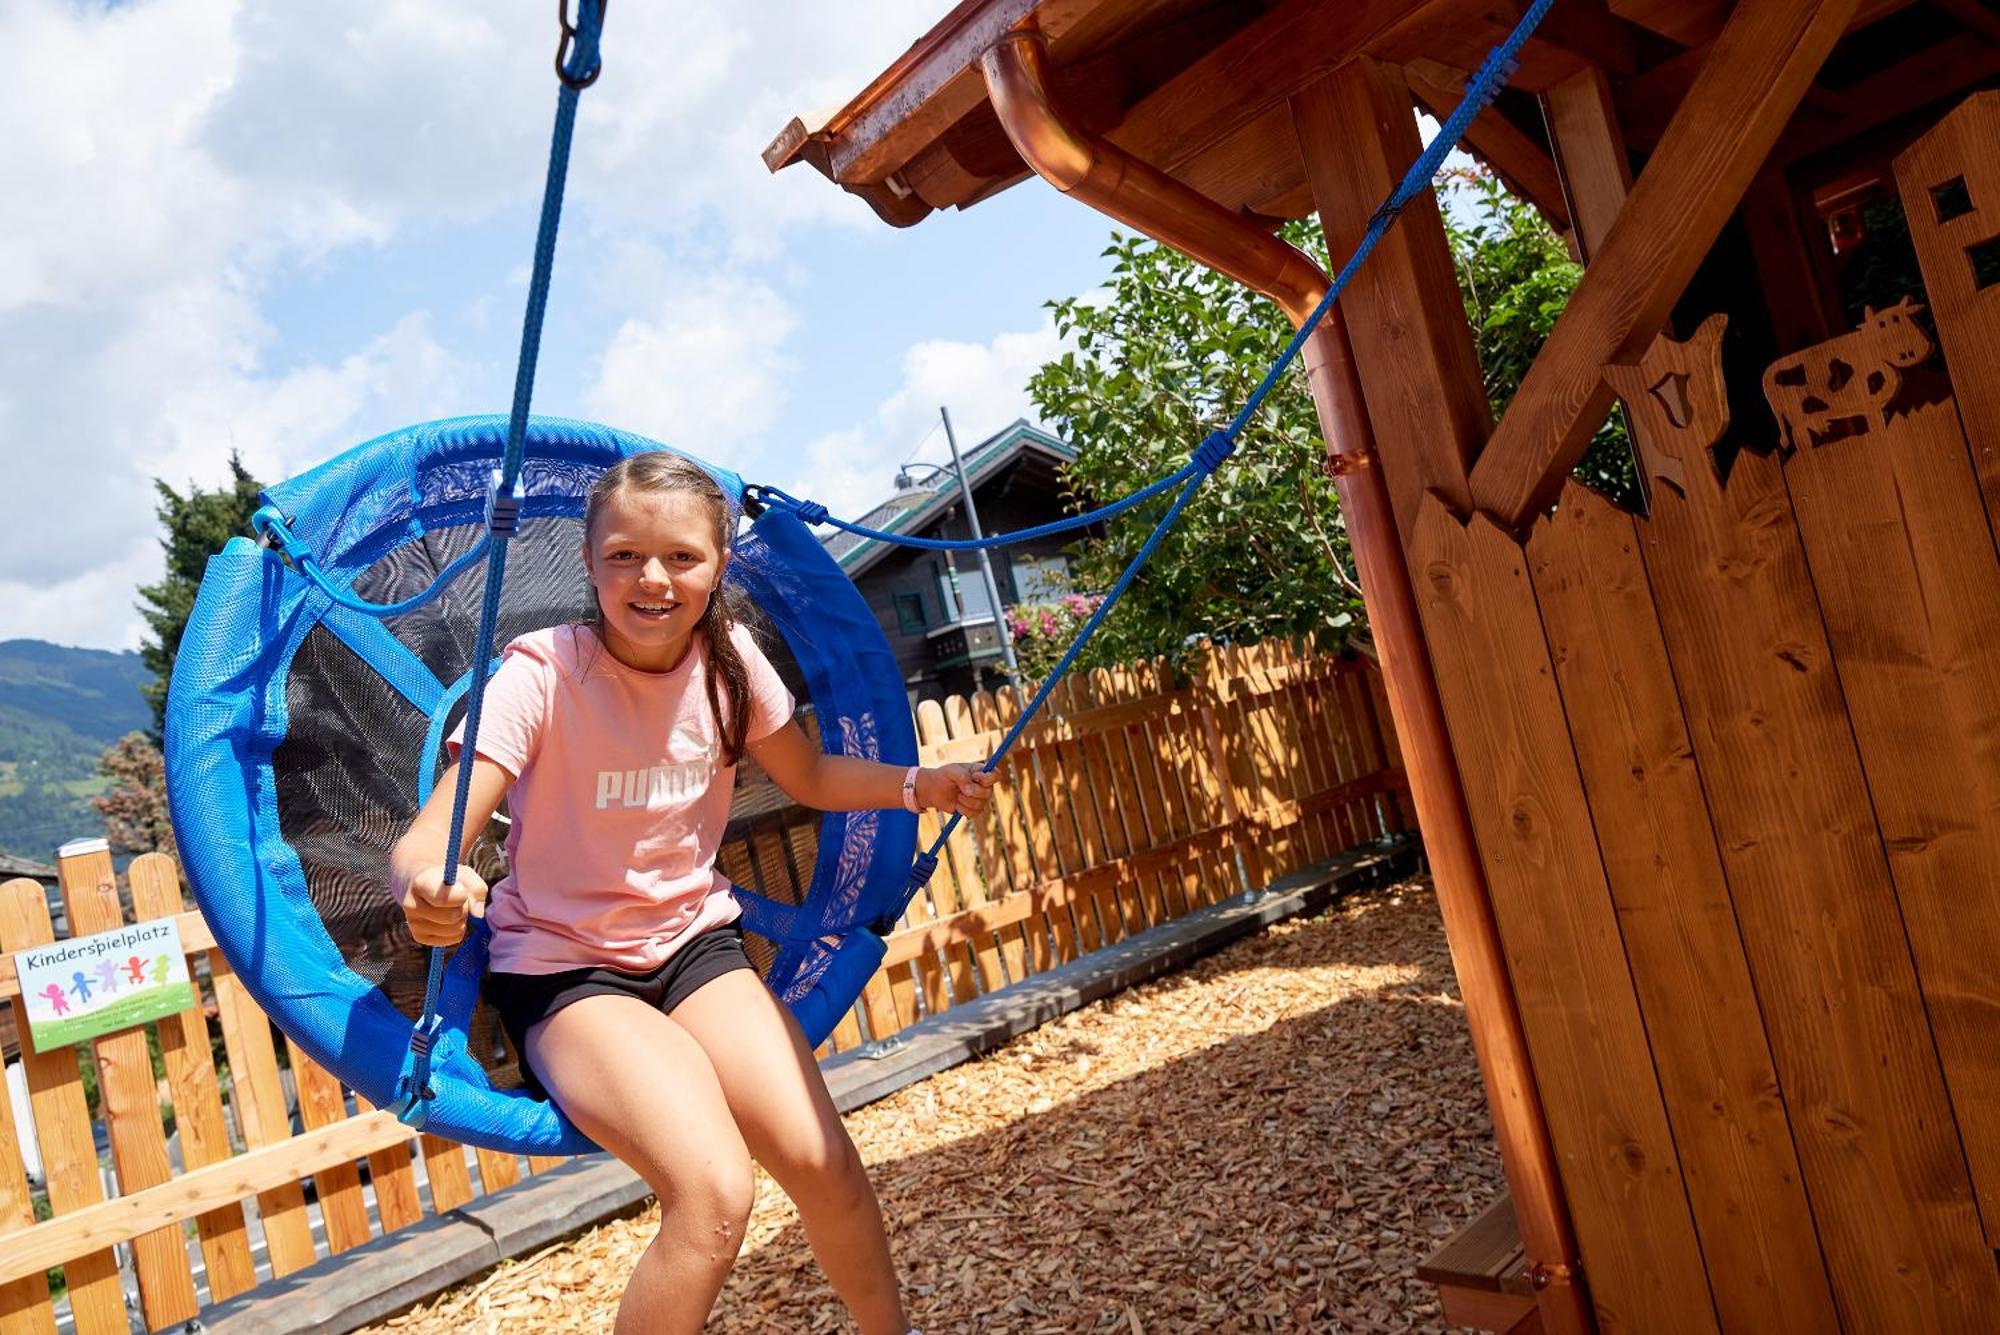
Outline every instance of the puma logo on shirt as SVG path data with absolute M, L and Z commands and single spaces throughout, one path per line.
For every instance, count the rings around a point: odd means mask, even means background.
M 595 809 L 603 810 L 615 804 L 625 808 L 665 809 L 701 796 L 714 776 L 719 749 L 713 740 L 684 723 L 674 728 L 669 752 L 694 748 L 697 752 L 693 759 L 638 769 L 598 770 L 595 783 Z

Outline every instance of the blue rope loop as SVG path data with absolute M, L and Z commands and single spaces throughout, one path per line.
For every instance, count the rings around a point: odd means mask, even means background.
M 555 60 L 556 75 L 565 88 L 579 92 L 594 84 L 602 71 L 602 58 L 597 42 L 609 0 L 583 0 L 579 14 L 580 26 L 569 21 L 569 0 L 557 0 L 560 35 Z M 577 68 L 570 67 L 572 56 Z
M 896 923 L 906 908 L 931 880 L 939 865 L 939 851 L 959 818 L 955 815 L 931 850 L 916 855 L 906 882 L 905 892 L 896 910 L 871 924 L 871 929 L 876 935 L 886 938 L 894 929 Z
M 310 549 L 292 534 L 285 519 L 274 506 L 263 506 L 252 515 L 251 526 L 265 545 L 282 551 L 294 568 L 331 602 L 347 609 L 380 618 L 394 617 L 424 606 L 438 597 L 465 571 L 486 557 L 489 543 L 484 539 L 445 568 L 427 588 L 396 603 L 375 603 L 359 597 L 329 577 L 314 557 Z
M 1105 522 L 1185 482 L 1197 469 L 1192 462 L 1121 499 L 1093 510 L 1032 527 L 977 538 L 957 539 L 927 538 L 872 528 L 830 515 L 823 504 L 794 497 L 780 488 L 766 484 L 748 484 L 744 490 L 746 509 L 783 508 L 810 525 L 827 524 L 855 536 L 922 550 L 943 551 L 970 551 L 1000 548 L 1076 530 Z
M 427 1013 L 425 1018 L 413 1027 L 406 1066 L 398 1082 L 398 1093 L 390 1108 L 400 1122 L 420 1130 L 427 1121 L 429 1101 L 435 1097 L 435 1091 L 430 1082 L 431 1048 L 436 1036 L 442 1028 L 442 1015 Z M 439 959 L 441 953 L 434 947 L 433 960 Z
M 487 531 L 492 537 L 502 540 L 511 538 L 518 533 L 523 496 L 519 478 L 510 483 L 503 478 L 502 470 L 494 469 L 492 475 L 486 503 L 485 520 Z

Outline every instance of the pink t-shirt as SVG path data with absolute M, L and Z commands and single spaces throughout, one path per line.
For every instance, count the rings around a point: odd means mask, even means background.
M 505 847 L 510 874 L 492 888 L 487 909 L 493 970 L 539 974 L 594 965 L 638 972 L 656 968 L 696 933 L 734 920 L 741 913 L 714 861 L 728 819 L 735 770 L 722 764 L 721 734 L 705 688 L 706 643 L 698 634 L 678 667 L 666 673 L 643 672 L 620 663 L 588 627 L 562 626 L 522 636 L 510 643 L 484 694 L 476 751 L 517 776 L 507 798 L 512 823 Z M 748 631 L 739 624 L 731 637 L 748 671 L 751 709 L 747 740 L 757 741 L 777 731 L 792 715 L 795 701 Z M 464 738 L 462 722 L 448 743 L 456 757 Z

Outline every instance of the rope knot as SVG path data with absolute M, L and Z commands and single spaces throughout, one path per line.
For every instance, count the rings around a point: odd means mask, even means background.
M 1237 448 L 1236 440 L 1225 430 L 1219 430 L 1210 434 L 1193 452 L 1191 458 L 1204 475 L 1215 473 L 1233 454 Z
M 1469 82 L 1468 88 L 1478 92 L 1478 110 L 1483 111 L 1491 107 L 1505 86 L 1510 83 L 1519 66 L 1519 56 L 1502 46 L 1493 49 Z
M 828 507 L 815 501 L 797 501 L 793 508 L 795 514 L 800 521 L 809 527 L 821 525 L 827 522 L 829 515 Z
M 495 469 L 492 473 L 486 505 L 485 521 L 489 533 L 499 538 L 511 538 L 518 532 L 520 515 L 523 499 L 520 481 L 516 479 L 511 487 L 503 485 L 503 470 Z
M 933 853 L 923 852 L 916 855 L 911 870 L 909 880 L 912 889 L 919 889 L 928 884 L 939 866 L 938 858 Z

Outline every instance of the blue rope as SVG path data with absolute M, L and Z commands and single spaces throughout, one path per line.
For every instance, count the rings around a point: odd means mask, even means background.
M 1507 38 L 1492 51 L 1469 82 L 1463 99 L 1374 215 L 1351 257 L 1329 284 L 1325 294 L 1229 424 L 1198 445 L 1188 465 L 1088 518 L 1116 513 L 1180 481 L 1185 483 L 1169 510 L 1085 624 L 982 769 L 995 770 L 1161 542 L 1200 485 L 1234 453 L 1240 436 L 1304 345 L 1403 210 L 1430 185 L 1445 158 L 1479 112 L 1489 106 L 1517 67 L 1519 53 L 1555 0 L 1535 0 Z M 938 857 L 963 817 L 955 813 L 944 825 L 928 851 L 916 858 L 901 907 L 877 920 L 872 929 L 885 937 L 937 868 Z M 870 530 L 864 535 L 909 546 L 934 546 L 938 540 L 917 540 Z M 1026 531 L 987 538 L 985 545 L 1003 545 L 1030 536 Z M 828 522 L 854 533 L 858 529 L 829 518 Z M 812 506 L 813 511 L 824 516 L 824 507 Z
M 491 538 L 483 538 L 470 550 L 447 566 L 425 590 L 395 603 L 375 603 L 359 597 L 333 581 L 321 568 L 308 549 L 295 538 L 274 507 L 264 506 L 252 516 L 252 527 L 278 546 L 291 560 L 295 569 L 333 603 L 348 609 L 380 618 L 393 617 L 416 609 L 434 600 L 465 571 L 487 555 Z
M 601 69 L 599 46 L 606 0 L 579 0 L 578 23 L 571 27 L 564 7 L 557 70 L 561 82 L 505 451 L 489 505 L 487 574 L 477 636 L 461 757 L 474 755 L 489 663 L 495 642 L 508 545 L 518 521 L 520 472 L 578 101 Z M 394 1106 L 400 1120 L 419 1128 L 426 1119 L 432 1038 L 442 1022 L 437 1012 L 447 949 L 431 948 L 423 1014 L 412 1035 L 409 1066 Z M 452 813 L 443 864 L 443 886 L 455 885 L 473 765 L 467 761 L 458 767 Z
M 856 536 L 924 550 L 961 551 L 996 548 L 1081 529 L 1117 516 L 1187 480 L 1193 474 L 1191 463 L 1119 500 L 1095 510 L 1024 529 L 979 538 L 957 539 L 924 538 L 875 529 L 830 515 L 822 504 L 797 499 L 777 487 L 755 484 L 745 488 L 747 498 L 789 509 L 807 525 L 826 524 Z

